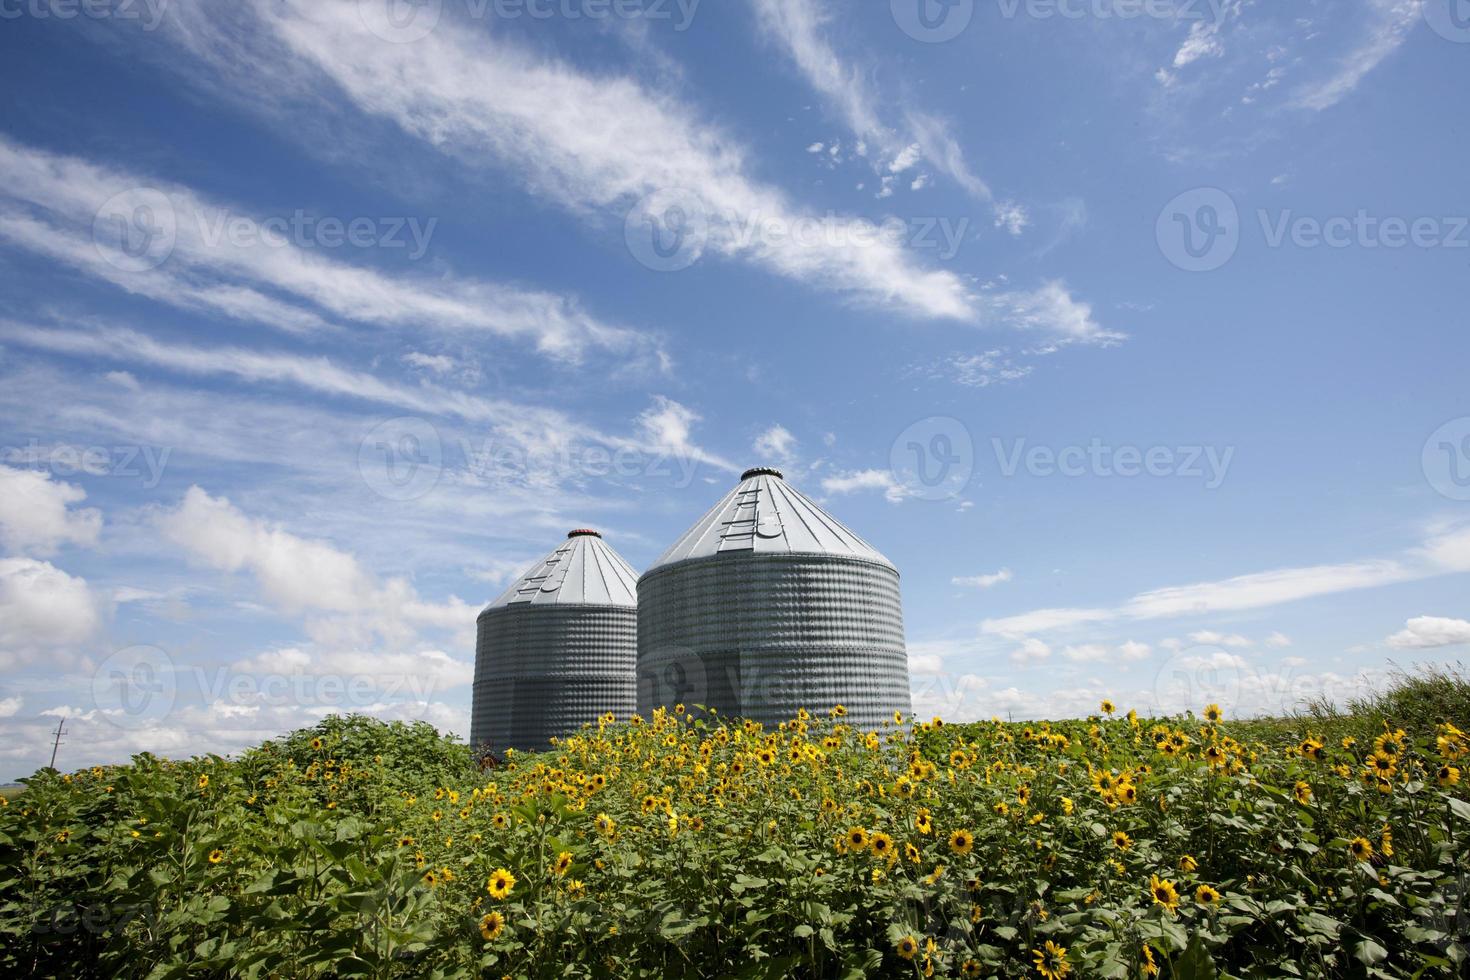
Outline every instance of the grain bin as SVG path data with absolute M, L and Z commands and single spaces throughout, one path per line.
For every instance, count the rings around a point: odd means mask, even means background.
M 567 736 L 608 711 L 626 719 L 636 708 L 636 572 L 593 530 L 573 530 L 562 545 L 526 573 L 479 615 L 470 743 L 474 749 L 539 751 L 547 749 L 549 738 Z
M 638 581 L 638 707 L 644 715 L 661 705 L 700 703 L 770 725 L 791 718 L 801 706 L 818 713 L 841 703 L 851 723 L 868 729 L 911 707 L 898 571 L 883 555 L 789 484 L 778 470 L 758 468 L 743 473 L 740 483 L 668 549 Z

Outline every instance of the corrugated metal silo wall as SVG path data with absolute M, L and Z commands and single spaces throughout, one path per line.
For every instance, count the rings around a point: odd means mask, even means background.
M 522 751 L 547 751 L 549 738 L 568 736 L 609 710 L 624 720 L 636 710 L 636 611 L 633 607 L 548 605 L 538 606 L 527 604 L 490 609 L 479 617 L 471 728 L 471 747 L 487 747 L 498 753 L 510 746 Z
M 897 710 L 909 712 L 911 703 L 898 574 L 891 568 L 871 562 L 815 556 L 728 554 L 673 564 L 645 575 L 639 582 L 638 706 L 645 715 L 658 705 L 701 704 L 770 725 L 791 718 L 799 707 L 820 713 L 838 703 L 846 706 L 850 724 L 874 729 Z

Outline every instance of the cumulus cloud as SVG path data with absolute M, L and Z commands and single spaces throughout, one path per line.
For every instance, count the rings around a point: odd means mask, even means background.
M 793 434 L 777 423 L 758 435 L 752 447 L 756 454 L 762 458 L 787 465 L 794 460 L 797 441 Z
M 79 653 L 78 648 L 93 636 L 99 626 L 100 614 L 97 602 L 85 580 L 70 575 L 47 562 L 26 558 L 0 558 L 0 668 L 8 669 L 33 662 L 44 656 L 65 663 L 74 660 Z
M 1390 646 L 1401 649 L 1428 649 L 1455 645 L 1470 644 L 1470 621 L 1442 617 L 1422 616 L 1407 620 L 1405 629 L 1389 637 L 1387 641 Z
M 157 514 L 156 523 L 165 538 L 198 563 L 223 572 L 251 574 L 267 600 L 288 614 L 321 616 L 308 622 L 308 634 L 326 649 L 369 645 L 375 640 L 399 646 L 413 643 L 419 629 L 467 630 L 473 622 L 473 610 L 456 596 L 437 603 L 423 599 L 405 578 L 379 579 L 363 568 L 356 557 L 327 542 L 301 537 L 276 524 L 246 514 L 224 497 L 213 497 L 196 485 L 190 488 L 178 506 Z
M 101 512 L 95 509 L 71 509 L 86 498 L 85 490 L 72 484 L 53 480 L 49 473 L 0 465 L 0 544 L 11 552 L 49 557 L 66 544 L 86 546 L 95 544 L 102 525 Z

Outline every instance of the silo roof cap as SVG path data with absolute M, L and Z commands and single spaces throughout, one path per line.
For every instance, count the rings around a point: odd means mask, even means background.
M 710 557 L 730 552 L 814 555 L 856 559 L 892 566 L 891 562 L 871 545 L 784 480 L 780 472 L 765 467 L 747 470 L 739 483 L 677 541 L 644 573 L 687 560 Z
M 606 543 L 598 532 L 579 528 L 569 533 L 567 540 L 543 559 L 532 566 L 485 610 L 517 605 L 584 605 L 637 607 L 636 586 L 637 572 Z

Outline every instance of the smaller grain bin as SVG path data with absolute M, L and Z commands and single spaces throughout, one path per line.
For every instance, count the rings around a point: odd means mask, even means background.
M 820 712 L 841 703 L 851 724 L 874 729 L 896 711 L 909 712 L 911 703 L 898 571 L 882 554 L 788 483 L 777 469 L 754 468 L 639 579 L 638 700 L 640 713 L 679 702 L 703 705 L 770 725 L 792 718 L 800 707 Z
M 470 744 L 474 749 L 545 751 L 551 738 L 568 736 L 608 711 L 624 719 L 636 710 L 636 572 L 592 530 L 573 530 L 562 545 L 526 573 L 479 614 Z

